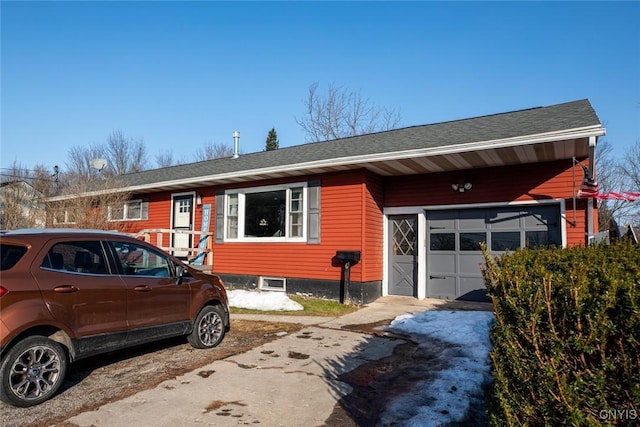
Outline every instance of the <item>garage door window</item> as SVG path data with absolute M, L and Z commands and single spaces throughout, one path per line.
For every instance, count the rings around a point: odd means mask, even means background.
M 493 232 L 491 242 L 491 251 L 505 251 L 509 250 L 512 251 L 520 248 L 520 232 L 515 231 L 513 232 Z
M 460 233 L 460 251 L 481 251 L 480 243 L 487 241 L 486 233 L 478 232 L 472 233 Z
M 430 249 L 437 251 L 451 251 L 455 250 L 455 233 L 432 233 L 430 241 Z

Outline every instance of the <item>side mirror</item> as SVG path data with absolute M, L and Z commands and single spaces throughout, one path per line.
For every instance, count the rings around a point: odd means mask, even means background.
M 185 268 L 185 267 L 181 265 L 177 265 L 175 266 L 176 270 L 176 284 L 179 285 L 181 284 L 184 276 Z

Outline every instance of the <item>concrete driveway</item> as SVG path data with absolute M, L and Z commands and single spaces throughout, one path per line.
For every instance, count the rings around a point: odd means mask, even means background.
M 245 424 L 259 424 L 265 426 L 316 426 L 323 425 L 340 399 L 351 391 L 351 387 L 338 379 L 341 374 L 351 371 L 362 364 L 390 356 L 395 346 L 406 341 L 384 335 L 384 326 L 371 330 L 357 325 L 386 324 L 399 315 L 440 308 L 455 309 L 490 309 L 490 305 L 481 303 L 461 303 L 438 300 L 420 300 L 404 297 L 384 297 L 355 312 L 338 318 L 249 315 L 234 315 L 237 319 L 290 321 L 309 325 L 298 333 L 284 336 L 272 342 L 243 353 L 213 363 L 125 399 L 104 405 L 97 410 L 80 414 L 66 421 L 79 426 L 122 426 L 126 425 L 147 426 L 235 426 Z

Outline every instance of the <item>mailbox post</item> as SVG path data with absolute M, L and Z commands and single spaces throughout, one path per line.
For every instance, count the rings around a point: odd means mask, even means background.
M 361 251 L 355 250 L 337 250 L 336 253 L 336 259 L 342 263 L 343 286 L 341 294 L 341 303 L 346 304 L 350 299 L 349 293 L 350 279 L 350 266 L 360 261 Z

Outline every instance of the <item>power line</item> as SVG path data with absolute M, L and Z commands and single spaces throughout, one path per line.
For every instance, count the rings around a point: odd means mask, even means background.
M 0 167 L 0 171 L 10 171 L 14 172 L 17 171 L 21 173 L 38 173 L 45 172 L 45 170 L 44 169 L 36 170 L 32 170 L 20 168 L 4 168 Z M 55 166 L 54 169 L 56 168 Z
M 0 173 L 1 178 L 2 177 L 7 177 L 19 180 L 37 180 L 49 182 L 54 182 L 52 183 L 58 182 L 57 179 L 53 179 L 41 177 L 25 176 L 18 175 L 16 174 L 12 174 Z

